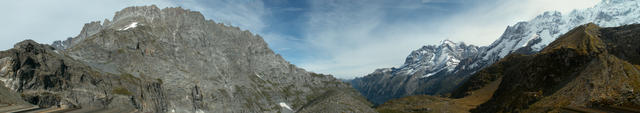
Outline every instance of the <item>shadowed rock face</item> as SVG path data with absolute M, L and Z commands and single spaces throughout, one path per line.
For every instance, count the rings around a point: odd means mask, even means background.
M 539 54 L 529 55 L 513 54 L 506 57 L 495 64 L 486 68 L 471 76 L 469 80 L 453 93 L 452 97 L 463 97 L 470 94 L 469 92 L 485 87 L 490 82 L 501 79 L 501 83 L 491 99 L 470 111 L 479 113 L 492 112 L 559 112 L 560 107 L 571 106 L 607 106 L 640 105 L 640 93 L 636 92 L 640 89 L 640 66 L 636 56 L 639 47 L 631 44 L 640 42 L 638 33 L 640 25 L 632 25 L 610 28 L 601 28 L 594 24 L 587 24 L 576 28 L 563 35 L 546 47 Z
M 25 94 L 32 90 L 43 92 L 53 92 L 45 104 L 30 102 L 41 105 L 69 104 L 82 107 L 95 105 L 101 102 L 104 106 L 131 107 L 146 112 L 319 112 L 374 112 L 367 101 L 349 85 L 328 75 L 315 74 L 296 67 L 271 50 L 261 37 L 245 31 L 207 20 L 198 12 L 177 8 L 160 9 L 155 6 L 146 6 L 142 7 L 130 7 L 118 12 L 111 21 L 87 23 L 79 36 L 66 40 L 54 42 L 53 47 L 26 41 L 43 49 L 30 50 L 17 47 L 3 53 L 8 55 L 23 54 L 36 55 L 23 60 L 21 56 L 3 56 L 12 69 L 1 74 L 2 79 L 12 90 Z M 98 97 L 105 97 L 100 102 Z M 76 96 L 87 99 L 76 99 Z M 16 70 L 25 68 L 23 72 Z M 27 101 L 30 96 L 24 96 Z M 51 70 L 47 73 L 39 72 Z M 37 50 L 38 54 L 32 53 Z

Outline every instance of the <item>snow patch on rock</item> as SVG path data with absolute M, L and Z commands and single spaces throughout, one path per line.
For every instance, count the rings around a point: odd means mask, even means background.
M 132 22 L 132 23 L 126 26 L 124 27 L 126 28 L 119 29 L 120 31 L 125 30 L 131 29 L 137 27 L 138 26 L 138 22 Z

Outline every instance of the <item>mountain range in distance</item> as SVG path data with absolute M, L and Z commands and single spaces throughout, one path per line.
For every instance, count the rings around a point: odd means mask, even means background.
M 117 12 L 112 20 L 87 23 L 78 36 L 62 41 L 56 41 L 52 45 L 42 44 L 29 40 L 18 43 L 11 49 L 0 52 L 0 80 L 3 84 L 0 92 L 3 97 L 0 104 L 10 107 L 0 112 L 10 112 L 27 108 L 36 108 L 30 110 L 55 110 L 63 112 L 312 112 L 375 112 L 368 101 L 349 85 L 329 75 L 312 73 L 291 64 L 270 49 L 261 37 L 245 31 L 206 19 L 199 12 L 178 8 L 159 8 L 152 6 L 129 7 Z
M 397 99 L 393 99 L 378 106 L 377 110 L 382 113 L 405 112 L 468 112 L 477 113 L 498 112 L 539 113 L 543 112 L 562 113 L 598 113 L 602 112 L 623 113 L 632 113 L 640 111 L 640 95 L 637 91 L 640 87 L 640 66 L 638 62 L 640 46 L 632 45 L 640 42 L 639 35 L 640 25 L 635 24 L 616 27 L 602 28 L 595 24 L 589 23 L 575 28 L 558 38 L 538 53 L 529 55 L 516 53 L 509 55 L 497 62 L 471 75 L 469 79 L 447 97 L 424 95 L 410 96 Z

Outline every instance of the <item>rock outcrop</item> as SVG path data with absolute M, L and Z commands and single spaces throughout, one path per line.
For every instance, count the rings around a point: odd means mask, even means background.
M 148 109 L 151 111 L 161 111 L 163 106 L 155 104 L 148 104 L 152 106 L 140 106 L 138 105 L 152 103 L 155 101 L 166 101 L 161 99 L 162 92 L 156 91 L 149 91 L 149 89 L 162 89 L 158 86 L 153 86 L 153 84 L 160 84 L 155 80 L 140 79 L 124 74 L 116 74 L 103 72 L 92 68 L 79 61 L 71 59 L 61 52 L 48 45 L 39 44 L 31 40 L 26 40 L 15 45 L 13 49 L 0 52 L 0 81 L 9 89 L 13 92 L 19 93 L 21 96 L 10 96 L 2 98 L 12 99 L 21 98 L 30 103 L 43 107 L 62 106 L 92 108 L 110 108 L 119 107 L 132 109 L 136 108 L 143 109 Z M 146 93 L 154 93 L 150 95 Z

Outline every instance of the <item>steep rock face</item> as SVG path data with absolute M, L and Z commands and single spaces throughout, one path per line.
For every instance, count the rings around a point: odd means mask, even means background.
M 493 112 L 559 112 L 560 108 L 568 106 L 582 106 L 586 107 L 605 106 L 611 106 L 640 105 L 640 93 L 634 91 L 640 90 L 640 67 L 636 57 L 627 56 L 637 56 L 638 47 L 629 44 L 639 43 L 638 32 L 640 25 L 634 25 L 612 28 L 600 28 L 594 24 L 588 24 L 576 28 L 563 35 L 536 55 L 526 55 L 516 54 L 510 55 L 499 62 L 473 75 L 469 81 L 465 83 L 453 93 L 453 97 L 463 97 L 470 94 L 469 92 L 483 87 L 492 81 L 501 79 L 501 83 L 491 99 L 470 112 Z
M 458 82 L 462 81 L 461 77 L 455 75 L 463 75 L 470 72 L 465 71 L 473 67 L 458 66 L 461 64 L 468 64 L 471 57 L 472 58 L 484 49 L 471 45 L 467 45 L 463 43 L 455 43 L 446 39 L 438 46 L 423 46 L 421 49 L 413 51 L 406 59 L 405 64 L 399 68 L 378 69 L 373 73 L 361 78 L 357 78 L 351 81 L 352 85 L 366 96 L 368 99 L 376 104 L 381 104 L 390 99 L 419 94 L 441 94 L 452 91 Z
M 64 59 L 75 62 L 79 65 L 85 65 L 88 70 L 94 70 L 98 73 L 105 73 L 109 75 L 120 75 L 132 80 L 149 81 L 149 83 L 134 81 L 141 84 L 126 84 L 134 87 L 112 87 L 107 85 L 105 89 L 113 89 L 113 92 L 129 95 L 130 105 L 143 112 L 320 112 L 365 112 L 374 112 L 367 101 L 349 85 L 329 75 L 315 74 L 296 67 L 285 60 L 279 55 L 270 50 L 262 38 L 247 31 L 206 20 L 199 12 L 191 11 L 180 8 L 170 8 L 160 9 L 155 6 L 144 6 L 142 7 L 129 7 L 117 12 L 112 21 L 94 22 L 85 25 L 79 36 L 63 41 L 57 41 L 53 44 L 57 51 L 52 49 L 47 54 L 58 54 Z M 52 86 L 69 95 L 76 95 L 67 87 L 80 85 L 73 82 L 62 82 L 62 85 Z M 8 79 L 5 83 L 19 82 L 22 80 Z M 152 98 L 149 102 L 139 103 L 144 98 Z M 71 79 L 85 74 L 69 75 Z M 132 91 L 138 86 L 142 91 Z M 61 100 L 72 99 L 62 96 Z M 102 80 L 102 77 L 96 77 L 95 80 Z M 60 77 L 64 74 L 52 74 Z M 33 87 L 23 89 L 36 90 Z M 16 77 L 31 76 L 27 74 Z M 83 94 L 87 96 L 96 96 L 91 94 Z M 82 107 L 86 104 L 77 104 Z M 37 89 L 47 91 L 50 89 Z M 82 102 L 86 100 L 74 100 Z M 56 100 L 49 102 L 60 102 Z
M 82 29 L 82 30 L 79 35 L 73 38 L 71 38 L 71 37 L 66 40 L 62 41 L 54 41 L 51 46 L 55 47 L 54 48 L 62 50 L 72 46 L 79 43 L 85 39 L 86 38 L 96 33 L 101 30 L 102 30 L 102 27 L 107 25 L 109 23 L 108 20 L 105 20 L 105 25 L 100 25 L 100 23 L 99 21 L 95 21 L 90 23 L 85 24 Z
M 356 78 L 353 82 L 355 88 L 358 89 L 374 103 L 379 104 L 389 99 L 376 99 L 375 97 L 393 98 L 402 97 L 402 95 L 429 94 L 445 94 L 450 93 L 451 89 L 460 85 L 461 81 L 466 81 L 474 73 L 484 68 L 493 64 L 511 53 L 528 54 L 534 54 L 540 51 L 561 35 L 578 26 L 592 22 L 597 25 L 605 27 L 611 27 L 630 24 L 639 23 L 640 13 L 640 1 L 634 0 L 603 0 L 602 2 L 591 8 L 576 10 L 564 15 L 559 12 L 546 12 L 528 21 L 518 23 L 512 26 L 508 26 L 502 35 L 498 39 L 488 46 L 480 47 L 479 51 L 474 55 L 470 55 L 459 58 L 460 62 L 453 71 L 458 73 L 423 73 L 417 76 L 431 76 L 435 75 L 444 76 L 452 76 L 446 78 L 456 78 L 454 79 L 425 79 L 420 81 L 427 84 L 420 84 L 430 86 L 419 86 L 423 89 L 415 89 L 417 90 L 426 90 L 418 94 L 412 91 L 398 90 L 398 87 L 374 87 L 376 86 L 393 85 L 404 86 L 406 83 L 405 79 L 396 80 L 392 79 L 396 75 L 405 75 L 403 74 L 388 73 L 386 78 L 381 76 L 382 71 L 378 71 L 361 78 Z M 451 68 L 433 67 L 428 70 L 446 70 Z M 423 59 L 418 61 L 429 60 L 431 57 L 414 57 Z M 435 83 L 454 83 L 452 84 L 433 84 Z M 360 83 L 369 85 L 355 85 Z M 413 87 L 411 84 L 406 87 Z M 420 62 L 426 64 L 429 62 Z M 377 95 L 375 96 L 367 96 L 368 95 Z M 440 85 L 448 85 L 446 86 L 438 86 Z M 386 89 L 388 88 L 396 88 L 394 89 Z
M 20 96 L 8 96 L 2 98 L 15 99 L 23 99 L 29 103 L 38 105 L 42 107 L 48 107 L 61 105 L 64 106 L 80 108 L 105 108 L 142 109 L 153 111 L 159 111 L 166 108 L 161 104 L 155 103 L 163 103 L 163 93 L 153 89 L 157 89 L 162 90 L 162 88 L 153 84 L 160 84 L 154 79 L 151 80 L 135 78 L 124 74 L 116 74 L 104 72 L 93 69 L 79 61 L 66 57 L 63 53 L 53 49 L 51 46 L 39 44 L 30 40 L 26 40 L 15 45 L 13 49 L 0 52 L 0 80 L 4 86 L 12 91 L 20 94 Z M 142 104 L 148 104 L 145 106 L 139 106 Z

